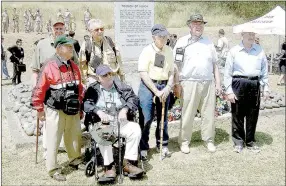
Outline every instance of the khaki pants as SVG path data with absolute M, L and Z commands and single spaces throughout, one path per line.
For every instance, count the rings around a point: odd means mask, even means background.
M 120 132 L 120 136 L 126 138 L 126 145 L 124 159 L 132 160 L 134 161 L 138 159 L 138 149 L 141 137 L 141 129 L 138 123 L 130 122 L 127 123 L 122 125 L 121 124 Z M 113 152 L 112 147 L 111 145 L 107 146 L 99 145 L 99 148 L 104 160 L 104 165 L 108 165 L 112 163 L 114 161 L 113 156 Z M 118 135 L 117 126 L 114 130 L 115 134 Z
M 60 110 L 54 110 L 50 108 L 46 108 L 46 131 L 47 143 L 46 141 L 47 149 L 47 155 L 46 166 L 48 171 L 51 176 L 57 171 L 58 173 L 61 169 L 57 163 L 57 154 L 59 145 L 63 135 L 64 135 L 64 141 L 69 160 L 71 161 L 81 156 L 81 148 L 80 144 L 81 136 L 80 117 L 79 114 L 75 115 L 67 115 Z
M 202 140 L 206 141 L 210 140 L 214 140 L 215 130 L 214 122 L 215 106 L 215 86 L 213 81 L 183 81 L 182 84 L 183 90 L 182 113 L 182 117 L 180 125 L 180 131 L 178 140 L 179 144 L 186 143 L 190 143 L 191 138 L 192 134 L 192 130 L 195 116 L 198 110 L 200 111 L 202 120 L 201 128 L 201 132 Z

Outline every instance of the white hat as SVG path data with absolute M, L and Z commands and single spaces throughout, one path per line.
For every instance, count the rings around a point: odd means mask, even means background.
M 256 27 L 255 29 L 254 26 L 250 24 L 247 24 L 243 25 L 243 26 L 241 30 L 241 33 L 248 32 L 257 33 Z

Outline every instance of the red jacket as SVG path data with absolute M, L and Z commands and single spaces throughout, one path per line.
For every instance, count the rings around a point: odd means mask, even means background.
M 69 60 L 68 65 L 62 62 L 58 56 L 54 54 L 54 56 L 46 61 L 39 74 L 36 86 L 34 88 L 32 95 L 32 104 L 35 109 L 39 112 L 44 111 L 44 103 L 50 106 L 46 101 L 50 98 L 54 99 L 54 95 L 59 95 L 59 92 L 64 89 L 67 83 L 76 83 L 78 86 L 78 91 L 80 103 L 82 103 L 83 95 L 84 94 L 83 87 L 81 80 L 80 70 L 76 64 L 71 60 Z

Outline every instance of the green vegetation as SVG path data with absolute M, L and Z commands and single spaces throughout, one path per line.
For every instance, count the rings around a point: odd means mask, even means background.
M 285 1 L 274 2 L 272 1 L 246 2 L 231 2 L 155 2 L 155 23 L 162 23 L 168 27 L 175 28 L 184 27 L 187 20 L 192 13 L 200 13 L 204 16 L 206 21 L 208 21 L 208 26 L 229 26 L 239 24 L 253 19 L 263 15 L 278 5 L 285 9 Z M 47 3 L 45 2 L 2 2 L 2 9 L 7 8 L 10 16 L 12 13 L 12 9 L 15 7 L 20 14 L 20 20 L 23 20 L 23 16 L 24 10 L 28 10 L 30 8 L 35 12 L 36 8 L 40 8 L 44 19 L 45 24 L 50 16 L 54 21 L 56 18 L 56 13 L 60 7 L 64 12 L 67 7 L 75 17 L 76 24 L 83 25 L 83 13 L 87 6 L 91 10 L 93 17 L 102 19 L 106 24 L 108 28 L 112 28 L 114 24 L 114 2 L 58 2 L 60 3 L 52 2 Z M 24 25 L 20 25 L 22 29 Z

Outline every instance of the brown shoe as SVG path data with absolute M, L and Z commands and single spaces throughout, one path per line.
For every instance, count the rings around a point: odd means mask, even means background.
M 57 172 L 51 177 L 57 181 L 66 181 L 66 177 L 62 174 Z
M 134 162 L 132 165 L 131 161 L 130 161 L 126 159 L 124 159 L 123 164 L 123 169 L 124 175 L 128 175 L 128 177 L 133 178 L 138 178 L 143 176 L 144 171 L 141 169 L 134 165 Z

